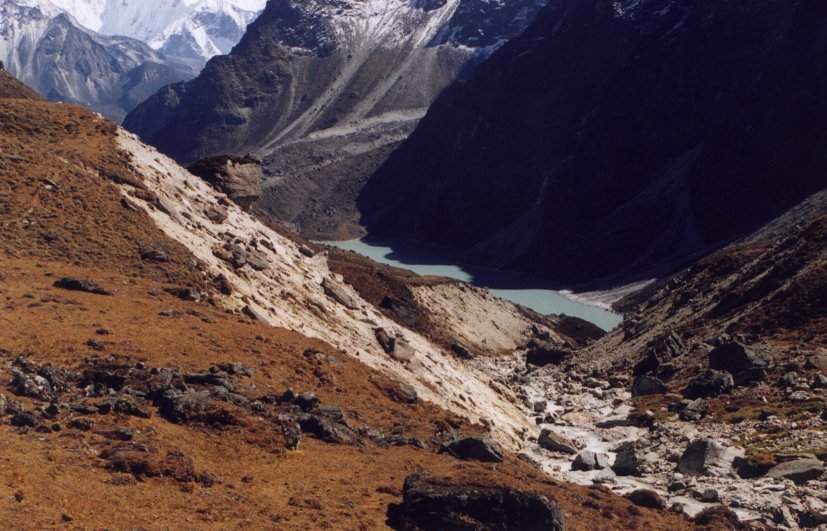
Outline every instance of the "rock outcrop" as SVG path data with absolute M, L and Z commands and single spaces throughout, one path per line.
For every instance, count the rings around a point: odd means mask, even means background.
M 263 175 L 259 160 L 248 156 L 239 157 L 227 155 L 219 155 L 201 159 L 188 166 L 187 171 L 201 178 L 215 188 L 224 193 L 243 209 L 248 209 L 261 195 L 262 191 L 261 182 Z

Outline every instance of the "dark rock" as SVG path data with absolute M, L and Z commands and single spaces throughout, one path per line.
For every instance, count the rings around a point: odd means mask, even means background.
M 639 457 L 635 448 L 632 446 L 628 448 L 625 448 L 617 453 L 615 460 L 611 467 L 611 468 L 618 476 L 641 476 L 643 472 L 642 466 L 643 462 Z
M 96 281 L 85 279 L 79 279 L 68 277 L 64 277 L 54 282 L 53 286 L 55 287 L 72 291 L 79 291 L 102 295 L 112 295 L 112 292 L 102 288 Z
M 11 421 L 11 425 L 18 427 L 26 427 L 37 428 L 41 426 L 41 423 L 37 416 L 30 412 L 18 411 L 12 416 Z
M 201 391 L 183 393 L 179 391 L 169 390 L 157 402 L 161 416 L 172 422 L 184 424 L 193 422 L 214 425 L 233 425 L 239 423 L 233 414 L 217 405 L 215 400 L 209 393 Z
M 176 297 L 186 301 L 199 302 L 204 299 L 204 294 L 198 288 L 190 287 L 182 287 L 178 288 L 164 288 L 164 291 Z
M 737 454 L 734 449 L 726 447 L 716 441 L 708 439 L 698 439 L 690 443 L 679 459 L 678 468 L 681 472 L 694 476 L 703 475 L 721 475 L 727 473 L 732 467 L 733 462 Z
M 576 445 L 571 441 L 562 436 L 555 433 L 548 429 L 543 429 L 538 439 L 538 444 L 543 447 L 551 451 L 574 455 L 578 453 Z
M 80 431 L 89 431 L 93 428 L 94 424 L 89 419 L 81 418 L 76 418 L 78 419 L 73 419 L 68 423 L 68 427 L 71 428 L 76 429 Z
M 420 473 L 405 478 L 402 503 L 389 509 L 389 519 L 393 527 L 408 531 L 443 530 L 527 530 L 565 531 L 566 527 L 564 514 L 558 504 L 544 496 L 506 488 L 456 484 L 446 485 L 430 481 Z
M 767 374 L 766 369 L 759 367 L 754 367 L 741 372 L 734 375 L 733 380 L 734 385 L 739 387 L 748 385 L 754 382 L 764 380 Z
M 802 484 L 820 477 L 824 471 L 824 463 L 818 459 L 812 458 L 810 459 L 802 459 L 781 463 L 771 468 L 767 473 L 768 477 L 789 479 L 798 484 Z
M 306 245 L 301 245 L 299 248 L 299 252 L 303 255 L 309 258 L 310 258 L 314 257 L 316 253 Z
M 797 372 L 787 372 L 778 380 L 777 385 L 783 388 L 796 386 L 799 378 Z
M 593 451 L 580 451 L 577 455 L 572 463 L 572 470 L 582 471 L 601 470 L 609 468 L 608 457 L 606 454 L 591 452 Z
M 709 353 L 709 368 L 717 370 L 726 371 L 733 375 L 753 369 L 765 369 L 769 367 L 771 363 L 771 358 L 766 354 L 745 345 L 739 342 L 730 342 L 718 346 Z
M 219 155 L 201 159 L 187 167 L 188 171 L 201 178 L 212 186 L 225 194 L 243 209 L 248 209 L 261 195 L 262 191 L 261 184 L 263 173 L 259 161 L 249 156 L 241 157 L 226 155 Z
M 573 354 L 570 350 L 558 348 L 548 344 L 532 341 L 529 345 L 529 349 L 526 355 L 526 363 L 529 365 L 539 366 L 552 365 L 558 365 L 571 358 Z
M 645 357 L 633 367 L 633 375 L 637 377 L 649 373 L 654 373 L 660 365 L 661 361 L 656 352 L 653 350 Z
M 301 441 L 302 429 L 296 418 L 289 416 L 279 416 L 277 421 L 281 428 L 284 439 L 285 448 L 289 450 L 297 450 Z
M 468 349 L 464 346 L 458 343 L 451 344 L 451 351 L 458 357 L 465 360 L 471 360 L 475 357 L 473 353 Z
M 162 247 L 154 245 L 148 246 L 139 246 L 139 254 L 142 260 L 161 262 L 169 262 L 170 260 L 169 254 Z
M 137 404 L 133 401 L 128 399 L 118 399 L 111 402 L 111 408 L 114 412 L 130 416 L 134 416 L 140 418 L 147 419 L 151 418 L 151 413 Z
M 680 411 L 679 415 L 682 420 L 689 421 L 700 421 L 706 414 L 708 407 L 706 403 L 703 399 L 699 398 L 685 405 Z
M 319 416 L 311 415 L 307 415 L 299 418 L 299 424 L 303 433 L 309 433 L 326 443 L 348 445 L 353 445 L 359 442 L 356 432 L 345 423 L 341 421 L 337 422 Z
M 219 274 L 212 280 L 221 294 L 228 296 L 232 294 L 234 290 L 232 285 L 229 281 L 224 274 Z
M 821 374 L 817 374 L 813 379 L 811 386 L 814 389 L 818 389 L 827 388 L 827 376 Z
M 721 395 L 730 391 L 734 384 L 732 375 L 727 372 L 715 370 L 707 370 L 692 379 L 684 391 L 684 396 L 691 399 L 712 397 Z
M 458 439 L 447 444 L 443 447 L 443 451 L 463 460 L 472 460 L 486 462 L 502 462 L 503 458 L 503 452 L 499 445 L 488 434 Z
M 302 411 L 309 412 L 318 405 L 320 401 L 314 394 L 310 393 L 303 393 L 295 397 L 293 401 L 296 405 L 300 407 Z
M 668 387 L 659 379 L 653 376 L 645 375 L 641 375 L 635 379 L 632 388 L 632 396 L 643 396 L 659 394 L 664 394 L 668 391 Z
M 639 489 L 625 495 L 624 497 L 629 500 L 637 506 L 649 508 L 657 510 L 665 510 L 665 505 L 663 499 L 656 492 L 645 489 Z
M 395 348 L 396 339 L 388 334 L 385 329 L 380 327 L 374 330 L 375 336 L 378 342 L 385 352 L 389 354 L 393 352 Z

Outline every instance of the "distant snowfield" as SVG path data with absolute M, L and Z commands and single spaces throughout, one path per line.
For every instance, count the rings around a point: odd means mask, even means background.
M 204 61 L 215 55 L 228 53 L 243 35 L 247 25 L 255 19 L 265 6 L 267 0 L 179 0 L 172 2 L 157 0 L 20 0 L 20 4 L 37 7 L 46 14 L 53 16 L 60 12 L 68 13 L 82 26 L 103 35 L 130 37 L 146 43 L 154 49 L 168 55 L 200 59 Z

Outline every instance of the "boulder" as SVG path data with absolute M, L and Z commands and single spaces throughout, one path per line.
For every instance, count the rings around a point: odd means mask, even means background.
M 331 278 L 326 276 L 322 282 L 322 286 L 325 294 L 329 296 L 344 306 L 352 310 L 355 310 L 359 308 L 358 302 L 347 292 L 343 286 Z
M 643 471 L 642 468 L 643 462 L 639 456 L 633 446 L 625 448 L 617 453 L 615 460 L 611 468 L 618 476 L 641 476 Z
M 692 379 L 684 391 L 684 396 L 691 399 L 713 397 L 729 392 L 733 388 L 734 382 L 732 375 L 728 372 L 716 370 L 707 370 Z
M 242 157 L 227 155 L 218 155 L 198 160 L 187 168 L 190 173 L 199 177 L 216 189 L 226 194 L 229 198 L 243 209 L 247 209 L 261 196 L 262 190 L 261 185 L 263 174 L 260 164 L 257 160 L 249 156 Z
M 659 379 L 655 377 L 647 375 L 641 375 L 635 379 L 632 388 L 632 396 L 642 396 L 660 394 L 665 394 L 668 390 L 667 386 Z
M 396 342 L 395 338 L 389 335 L 384 328 L 379 327 L 374 330 L 375 336 L 377 341 L 385 352 L 389 354 L 394 351 Z
M 706 403 L 702 398 L 698 398 L 685 405 L 680 411 L 679 416 L 681 420 L 690 421 L 699 421 L 705 416 L 708 408 Z
M 70 277 L 63 277 L 54 282 L 53 286 L 59 288 L 72 291 L 79 291 L 101 295 L 112 295 L 112 292 L 103 288 L 96 281 L 85 279 L 78 279 Z
M 784 478 L 789 479 L 798 484 L 802 484 L 820 477 L 824 471 L 824 463 L 820 460 L 816 458 L 809 458 L 785 462 L 776 465 L 768 471 L 767 476 L 774 478 Z
M 733 375 L 755 369 L 765 369 L 770 366 L 771 358 L 766 354 L 743 344 L 739 342 L 730 342 L 719 345 L 709 353 L 709 365 L 710 369 L 725 371 Z
M 575 443 L 562 436 L 555 433 L 548 429 L 543 429 L 538 439 L 538 444 L 543 447 L 551 451 L 575 455 L 578 451 Z
M 593 451 L 580 451 L 577 455 L 572 463 L 572 470 L 582 471 L 601 470 L 609 468 L 608 456 L 606 454 L 591 452 Z
M 726 447 L 717 441 L 709 439 L 699 439 L 690 442 L 678 461 L 678 470 L 692 476 L 714 476 L 726 474 L 732 467 L 732 463 L 739 454 L 734 448 Z
M 436 482 L 421 474 L 412 474 L 405 479 L 401 504 L 391 506 L 388 512 L 391 528 L 411 531 L 422 531 L 436 529 L 467 530 L 475 529 L 564 531 L 566 527 L 564 514 L 557 503 L 543 495 L 502 487 L 492 487 L 469 484 Z
M 665 510 L 665 505 L 663 499 L 655 491 L 644 489 L 638 489 L 623 496 L 637 506 L 649 508 L 657 510 Z
M 480 461 L 485 462 L 502 462 L 503 458 L 503 452 L 499 445 L 487 433 L 483 435 L 461 438 L 444 445 L 443 451 L 459 459 Z

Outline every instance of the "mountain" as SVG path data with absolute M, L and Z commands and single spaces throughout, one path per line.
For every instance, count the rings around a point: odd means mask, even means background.
M 81 25 L 102 35 L 129 37 L 143 42 L 165 56 L 190 63 L 197 72 L 209 58 L 215 55 L 228 53 L 241 38 L 247 26 L 263 9 L 266 0 L 184 0 L 158 3 L 135 0 L 50 0 L 55 6 L 74 17 Z
M 468 78 L 445 91 L 412 134 L 368 182 L 357 202 L 370 236 L 409 239 L 462 249 L 469 261 L 540 274 L 561 284 L 611 284 L 663 276 L 754 230 L 826 185 L 827 153 L 824 149 L 827 98 L 822 88 L 827 78 L 827 68 L 819 58 L 827 46 L 827 5 L 813 0 L 746 0 L 700 3 L 654 0 L 627 2 L 561 0 L 549 4 L 526 32 L 498 50 Z
M 5 476 L 0 518 L 9 527 L 133 528 L 152 524 L 172 528 L 384 528 L 567 529 L 586 527 L 689 531 L 694 524 L 670 510 L 643 507 L 607 490 L 554 479 L 516 452 L 534 446 L 539 431 L 507 384 L 508 377 L 484 366 L 536 333 L 555 345 L 578 343 L 558 331 L 554 321 L 531 315 L 470 286 L 383 269 L 383 285 L 352 286 L 329 269 L 327 253 L 268 229 L 217 190 L 111 123 L 78 106 L 0 97 L 0 210 L 2 217 L 0 268 L 2 381 L 0 430 Z M 465 341 L 479 362 L 459 357 L 418 322 L 403 326 L 359 293 L 393 288 L 395 299 L 404 289 L 417 294 L 405 300 L 414 315 L 435 319 L 423 302 L 425 296 L 452 317 L 439 323 L 443 341 Z M 0 81 L 14 96 L 27 91 L 1 71 Z M 351 275 L 361 267 L 358 260 L 350 262 Z M 461 294 L 462 304 L 448 304 Z
M 187 66 L 169 60 L 140 41 L 124 37 L 104 37 L 80 26 L 71 16 L 50 5 L 31 7 L 15 0 L 1 0 L 0 5 L 0 58 L 10 73 L 23 80 L 42 95 L 50 100 L 80 103 L 116 121 L 120 121 L 127 111 L 149 94 L 169 83 L 189 78 L 193 75 Z
M 272 0 L 229 56 L 213 58 L 196 80 L 167 87 L 129 114 L 124 125 L 177 160 L 188 163 L 204 156 L 223 153 L 245 154 L 250 151 L 262 159 L 267 175 L 258 211 L 297 225 L 305 235 L 317 236 L 357 230 L 354 201 L 366 176 L 381 164 L 396 145 L 408 135 L 431 103 L 445 87 L 471 70 L 492 51 L 526 27 L 545 0 L 446 0 L 424 1 L 392 0 L 310 0 Z

